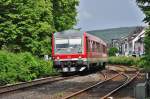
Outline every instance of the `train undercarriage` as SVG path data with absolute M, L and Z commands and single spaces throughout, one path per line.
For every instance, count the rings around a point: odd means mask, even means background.
M 106 62 L 100 62 L 94 63 L 90 63 L 87 61 L 83 61 L 79 60 L 81 61 L 55 61 L 54 64 L 54 68 L 55 68 L 60 72 L 65 73 L 82 72 L 89 70 L 99 69 L 100 70 L 105 69 Z

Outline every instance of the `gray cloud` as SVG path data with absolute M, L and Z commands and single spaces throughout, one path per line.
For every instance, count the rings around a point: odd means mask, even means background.
M 78 8 L 78 17 L 77 17 L 79 20 L 78 24 L 74 27 L 78 28 L 82 28 L 82 30 L 91 30 L 107 28 L 119 27 L 128 26 L 132 26 L 143 25 L 142 18 L 143 20 L 144 16 L 143 14 L 137 6 L 135 2 L 135 0 L 80 0 L 80 4 Z

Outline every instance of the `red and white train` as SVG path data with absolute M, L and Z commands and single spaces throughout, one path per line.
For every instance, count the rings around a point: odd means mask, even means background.
M 53 34 L 52 37 L 52 58 L 54 62 L 54 67 L 64 73 L 69 72 L 80 72 L 85 70 L 89 70 L 96 67 L 103 68 L 105 68 L 105 65 L 107 61 L 107 44 L 101 39 L 95 36 L 85 32 L 81 32 L 76 30 L 67 30 L 69 31 L 58 32 Z

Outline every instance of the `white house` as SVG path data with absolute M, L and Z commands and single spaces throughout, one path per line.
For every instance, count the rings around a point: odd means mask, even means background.
M 132 40 L 132 46 L 133 44 L 132 51 L 133 52 L 138 55 L 140 55 L 144 54 L 144 40 L 145 34 L 145 30 L 144 30 Z
M 138 29 L 135 31 L 134 31 L 127 36 L 125 37 L 121 37 L 123 38 L 118 39 L 118 41 L 114 40 L 112 44 L 114 45 L 113 46 L 113 47 L 117 47 L 119 50 L 119 54 L 122 55 L 128 56 L 129 55 L 139 56 L 143 54 L 144 54 L 144 42 L 145 30 L 144 28 L 140 28 Z M 117 44 L 113 44 L 114 43 L 118 43 Z
M 122 54 L 126 55 L 126 56 L 130 55 L 139 56 L 143 54 L 144 54 L 144 40 L 145 32 L 144 28 L 141 32 L 137 33 L 133 33 L 133 34 L 128 36 L 128 37 L 125 38 L 124 43 L 120 46 L 122 46 Z

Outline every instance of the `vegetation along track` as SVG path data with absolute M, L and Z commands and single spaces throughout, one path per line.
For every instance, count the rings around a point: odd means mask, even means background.
M 16 84 L 3 86 L 0 87 L 0 94 L 6 93 L 9 92 L 14 91 L 25 88 L 30 87 L 37 85 L 38 85 L 50 82 L 52 83 L 55 82 L 62 80 L 70 79 L 78 76 L 76 75 L 74 76 L 64 77 L 58 76 L 52 77 L 48 77 L 35 80 L 27 82 L 24 82 Z
M 78 99 L 88 99 L 86 98 L 91 99 L 89 98 L 95 99 L 99 98 L 101 99 L 105 99 L 115 92 L 117 91 L 121 88 L 125 86 L 131 82 L 134 78 L 136 78 L 139 73 L 138 71 L 135 76 L 132 77 L 122 72 L 117 72 L 119 73 L 114 76 L 103 81 L 101 81 L 93 85 L 81 90 L 70 95 L 63 98 L 64 99 L 69 99 L 74 97 Z

